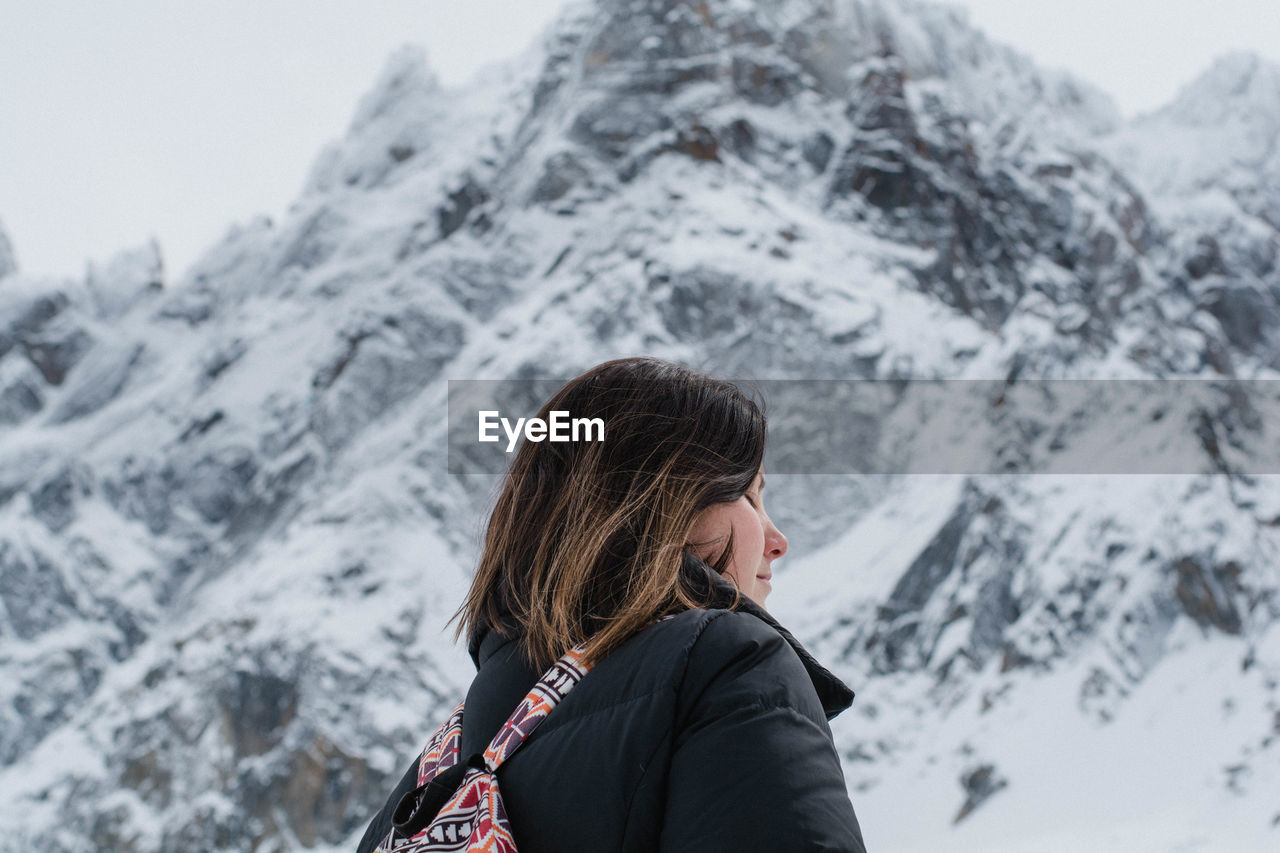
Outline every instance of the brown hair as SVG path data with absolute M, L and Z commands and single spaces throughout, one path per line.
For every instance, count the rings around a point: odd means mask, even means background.
M 551 411 L 567 411 L 571 417 L 601 418 L 605 426 L 604 441 L 523 442 L 510 467 L 490 517 L 479 564 L 467 596 L 450 621 L 461 617 L 454 639 L 484 623 L 506 636 L 520 635 L 526 659 L 541 670 L 574 645 L 596 634 L 583 655 L 587 663 L 596 663 L 625 640 L 665 614 L 707 606 L 707 588 L 698 588 L 680 568 L 691 557 L 684 551 L 696 515 L 709 505 L 737 499 L 748 490 L 763 461 L 766 423 L 762 407 L 733 385 L 675 363 L 649 358 L 625 358 L 600 364 L 567 383 L 543 405 L 537 417 L 547 420 Z M 721 573 L 732 558 L 732 539 L 711 567 Z

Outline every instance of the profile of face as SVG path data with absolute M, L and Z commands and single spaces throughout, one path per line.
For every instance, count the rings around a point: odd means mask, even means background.
M 702 510 L 695 519 L 689 540 L 690 551 L 709 564 L 720 556 L 732 533 L 733 553 L 724 574 L 738 585 L 740 592 L 762 607 L 772 588 L 772 562 L 787 553 L 788 541 L 770 519 L 765 510 L 762 496 L 765 480 L 761 469 L 746 493 L 736 500 L 714 504 Z

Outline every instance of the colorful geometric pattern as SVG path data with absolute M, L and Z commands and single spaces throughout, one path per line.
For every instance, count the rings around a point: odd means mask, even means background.
M 580 660 L 589 640 L 568 651 L 545 673 L 506 721 L 484 752 L 484 767 L 468 769 L 457 791 L 427 826 L 411 838 L 398 837 L 394 828 L 375 853 L 517 853 L 494 773 L 516 750 L 589 670 Z M 423 785 L 459 762 L 463 709 L 461 703 L 432 735 L 420 758 L 418 784 Z
M 448 719 L 434 732 L 421 756 L 418 777 L 418 785 L 422 785 L 458 762 L 459 756 L 464 703 L 460 703 L 451 713 Z

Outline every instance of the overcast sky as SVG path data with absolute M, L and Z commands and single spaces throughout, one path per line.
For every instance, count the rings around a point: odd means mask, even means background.
M 0 0 L 0 217 L 25 272 L 81 276 L 87 259 L 100 260 L 156 236 L 173 279 L 231 225 L 262 213 L 278 217 L 289 206 L 322 144 L 343 134 L 358 98 L 371 85 L 388 54 L 405 42 L 425 45 L 432 65 L 444 85 L 461 85 L 484 63 L 517 54 L 555 17 L 562 0 Z M 1163 104 L 1222 52 L 1248 48 L 1280 62 L 1280 14 L 1273 0 L 966 0 L 974 24 L 1047 65 L 1067 68 L 1110 92 L 1127 115 Z

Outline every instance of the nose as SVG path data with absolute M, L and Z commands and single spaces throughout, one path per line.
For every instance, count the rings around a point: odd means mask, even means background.
M 788 551 L 788 540 L 769 519 L 765 533 L 765 553 L 770 560 L 782 557 Z

